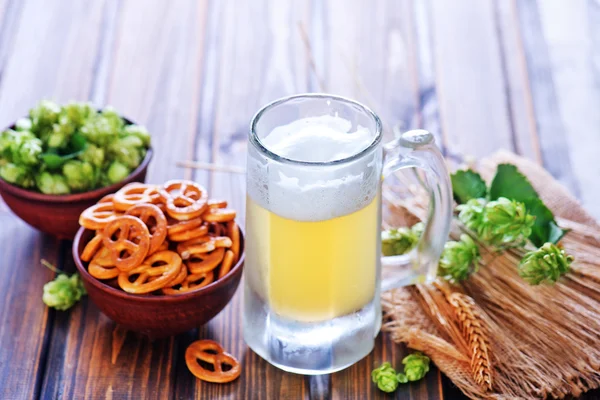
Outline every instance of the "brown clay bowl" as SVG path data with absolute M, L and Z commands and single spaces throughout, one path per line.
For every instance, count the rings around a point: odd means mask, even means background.
M 152 157 L 152 149 L 148 149 L 147 154 L 140 164 L 125 180 L 109 186 L 82 193 L 66 195 L 49 195 L 20 188 L 10 184 L 0 178 L 0 194 L 7 205 L 18 217 L 31 226 L 41 231 L 63 239 L 72 239 L 80 227 L 78 222 L 80 214 L 87 208 L 97 203 L 101 198 L 110 193 L 114 193 L 127 184 L 133 182 L 145 182 L 147 169 Z
M 178 334 L 200 326 L 206 323 L 221 311 L 229 302 L 233 296 L 240 282 L 245 257 L 244 246 L 244 233 L 240 227 L 241 247 L 241 255 L 239 261 L 226 276 L 198 290 L 178 295 L 140 295 L 130 294 L 96 279 L 88 273 L 86 263 L 81 261 L 80 256 L 85 246 L 93 236 L 95 232 L 81 228 L 75 237 L 72 250 L 74 260 L 90 299 L 104 314 L 117 323 L 130 330 L 142 333 L 153 338 L 159 338 Z

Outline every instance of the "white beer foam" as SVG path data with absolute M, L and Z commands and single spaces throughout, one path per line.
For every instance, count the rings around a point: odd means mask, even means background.
M 352 213 L 364 207 L 371 202 L 377 193 L 381 163 L 381 151 L 377 150 L 359 160 L 332 166 L 314 166 L 286 164 L 263 158 L 260 154 L 252 149 L 248 159 L 248 192 L 254 201 L 263 207 L 285 218 L 303 221 L 320 221 Z M 304 118 L 276 128 L 260 140 L 266 148 L 279 156 L 298 161 L 321 162 L 328 162 L 347 158 L 367 148 L 373 142 L 373 133 L 361 126 L 353 128 L 351 122 L 340 117 L 326 116 Z
M 270 134 L 261 140 L 264 146 L 275 154 L 292 160 L 314 162 L 329 162 L 346 158 L 358 153 L 370 145 L 373 139 L 371 134 L 367 129 L 360 127 L 354 132 L 349 133 L 352 127 L 351 122 L 342 118 L 326 115 L 325 116 L 304 118 L 273 129 Z

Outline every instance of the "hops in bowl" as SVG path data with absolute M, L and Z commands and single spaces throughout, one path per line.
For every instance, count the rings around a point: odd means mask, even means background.
M 8 129 L 0 134 L 0 178 L 9 183 L 30 190 L 53 195 L 63 195 L 88 191 L 122 181 L 142 162 L 150 145 L 150 135 L 143 126 L 128 123 L 109 106 L 98 112 L 90 103 L 72 102 L 62 106 L 51 101 L 44 100 L 30 110 L 28 117 L 19 119 L 12 129 Z

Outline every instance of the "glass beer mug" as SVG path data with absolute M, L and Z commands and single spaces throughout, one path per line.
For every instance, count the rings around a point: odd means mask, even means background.
M 304 374 L 324 374 L 340 370 L 355 363 L 371 351 L 381 324 L 380 291 L 419 282 L 429 282 L 435 278 L 439 259 L 450 228 L 452 194 L 447 169 L 430 133 L 422 130 L 409 131 L 383 147 L 381 121 L 370 109 L 354 101 L 325 94 L 303 94 L 277 100 L 261 109 L 252 120 L 249 138 L 247 170 L 246 253 L 244 288 L 243 328 L 245 341 L 261 357 L 283 370 Z M 416 167 L 424 170 L 424 182 L 431 196 L 429 215 L 420 241 L 414 250 L 403 256 L 381 257 L 381 180 L 401 168 Z

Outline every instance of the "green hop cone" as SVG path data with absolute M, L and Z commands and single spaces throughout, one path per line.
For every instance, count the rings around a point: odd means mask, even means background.
M 408 381 L 417 381 L 423 378 L 429 370 L 430 359 L 426 356 L 420 352 L 416 352 L 405 357 L 402 361 L 404 365 L 404 374 Z
M 144 147 L 150 147 L 151 138 L 149 133 L 145 127 L 140 125 L 129 125 L 124 128 L 125 135 L 130 136 L 134 136 L 138 138 L 142 141 Z
M 385 256 L 401 255 L 406 253 L 412 249 L 418 242 L 423 230 L 423 223 L 416 223 L 412 228 L 402 227 L 400 228 L 387 230 L 382 232 L 382 254 Z
M 77 273 L 69 277 L 65 274 L 60 274 L 52 281 L 45 284 L 43 288 L 43 295 L 42 300 L 47 306 L 55 308 L 59 310 L 66 310 L 73 306 L 86 292 L 81 279 Z
M 30 110 L 30 117 L 32 124 L 32 130 L 37 133 L 41 130 L 48 127 L 57 122 L 59 115 L 61 111 L 61 107 L 54 102 L 46 100 L 42 100 L 38 105 Z
M 418 237 L 419 238 L 420 238 L 424 230 L 424 224 L 421 222 L 419 222 L 414 225 L 411 228 L 412 233 Z
M 459 213 L 458 218 L 466 227 L 476 233 L 479 238 L 487 244 L 501 248 L 520 246 L 524 244 L 526 240 L 531 234 L 535 218 L 527 213 L 526 206 L 522 203 L 501 197 L 496 200 L 486 203 L 484 199 L 471 199 L 465 204 L 457 206 Z
M 550 283 L 554 283 L 563 275 L 567 273 L 574 258 L 566 253 L 563 249 L 552 243 L 548 242 L 538 249 L 525 254 L 518 267 L 518 271 L 520 276 L 531 285 L 537 285 L 545 281 Z
M 104 149 L 92 144 L 88 144 L 81 154 L 77 157 L 82 161 L 88 162 L 94 166 L 99 168 L 103 165 L 105 158 L 105 153 Z
M 20 139 L 20 144 L 14 146 L 13 156 L 12 157 L 15 163 L 20 164 L 31 166 L 37 165 L 39 162 L 39 157 L 42 153 L 42 147 L 43 145 L 40 139 L 29 137 Z
M 459 241 L 449 241 L 445 244 L 443 252 L 439 262 L 438 275 L 451 282 L 458 282 L 467 279 L 472 273 L 477 272 L 479 267 L 480 253 L 477 245 L 467 234 L 462 234 Z
M 64 118 L 72 124 L 77 128 L 80 128 L 89 117 L 95 115 L 96 111 L 91 103 L 81 102 L 70 102 L 62 107 L 62 118 Z
M 119 132 L 124 128 L 125 122 L 112 106 L 107 106 L 102 110 L 101 114 L 102 118 L 106 121 L 113 131 Z
M 69 143 L 70 138 L 75 132 L 76 127 L 64 116 L 61 116 L 58 123 L 53 125 L 52 130 L 47 139 L 48 147 L 53 148 L 65 148 Z
M 46 171 L 36 176 L 36 183 L 38 188 L 41 192 L 45 194 L 60 195 L 67 194 L 71 193 L 69 186 L 65 177 L 59 174 L 53 174 Z
M 382 252 L 384 256 L 402 255 L 409 251 L 417 243 L 418 239 L 413 233 L 410 228 L 402 227 L 400 228 L 387 230 L 382 232 Z
M 21 165 L 17 165 L 13 163 L 8 163 L 1 166 L 0 169 L 0 178 L 1 178 L 10 183 L 24 188 L 33 188 L 35 185 L 35 181 L 33 177 L 32 172 L 26 167 Z
M 9 129 L 4 131 L 0 135 L 0 158 L 10 162 L 21 163 L 20 157 L 21 147 L 24 143 L 33 140 L 37 140 L 34 134 L 28 131 L 16 131 Z
M 16 121 L 15 125 L 15 129 L 18 131 L 31 131 L 32 127 L 32 122 L 30 118 L 21 118 Z
M 480 238 L 487 243 L 500 247 L 505 247 L 522 246 L 531 234 L 533 225 L 536 218 L 528 214 L 525 205 L 520 202 L 510 200 L 506 198 L 500 197 L 495 201 L 491 201 L 486 204 L 483 216 L 483 223 L 478 233 Z
M 478 232 L 483 223 L 483 214 L 486 202 L 483 198 L 469 199 L 467 203 L 458 205 L 456 208 L 459 212 L 458 218 L 467 228 L 476 233 Z
M 65 176 L 69 188 L 74 192 L 81 192 L 94 187 L 96 180 L 96 173 L 93 167 L 90 163 L 80 161 L 72 160 L 65 163 L 62 168 L 63 175 Z
M 111 185 L 112 184 L 119 182 L 123 180 L 128 176 L 131 171 L 127 166 L 117 161 L 113 161 L 115 162 L 111 163 L 106 173 L 106 177 Z
M 385 392 L 390 393 L 396 390 L 398 386 L 398 381 L 396 371 L 391 366 L 389 362 L 384 362 L 380 367 L 373 370 L 372 373 L 372 379 L 374 383 L 376 383 L 379 389 Z
M 109 155 L 111 160 L 117 161 L 131 169 L 135 169 L 141 162 L 143 158 L 143 152 L 145 148 L 142 140 L 136 136 L 131 135 L 119 139 L 111 143 L 108 148 Z
M 115 126 L 117 125 L 111 113 L 111 118 L 107 118 L 102 114 L 96 114 L 86 120 L 80 130 L 81 135 L 87 139 L 87 141 L 97 145 L 100 147 L 105 147 L 118 138 L 121 127 Z

